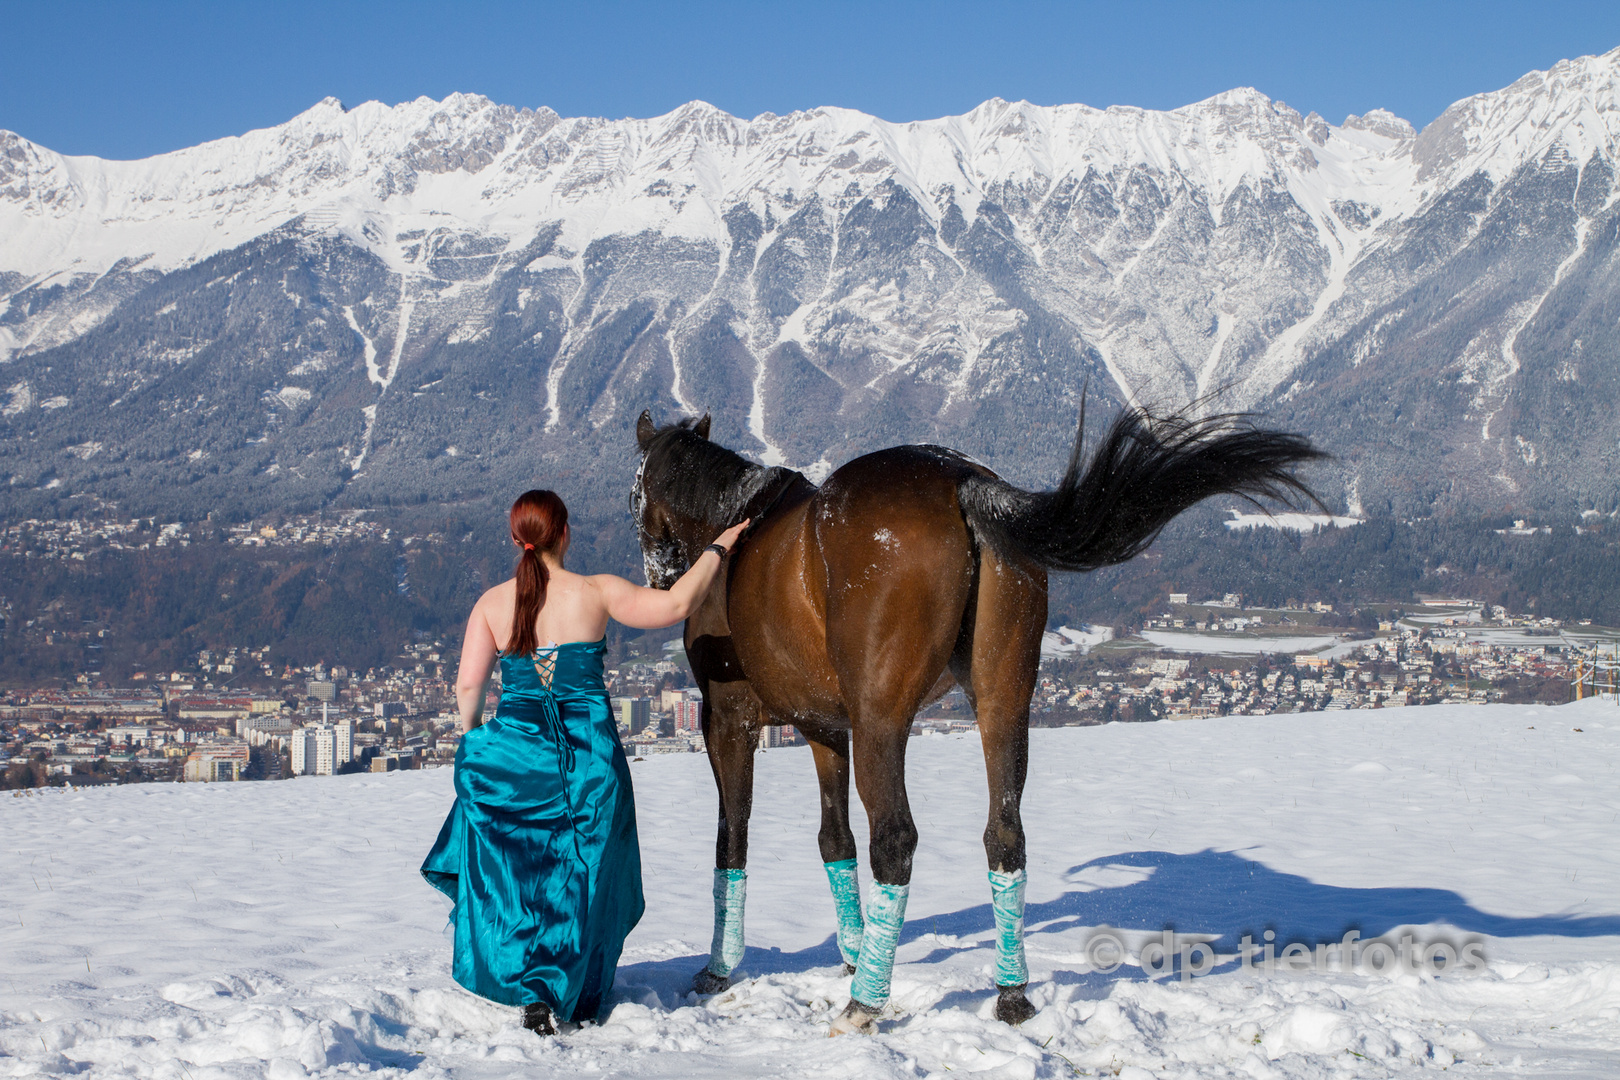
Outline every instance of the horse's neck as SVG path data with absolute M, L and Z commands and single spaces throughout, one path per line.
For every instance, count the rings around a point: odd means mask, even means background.
M 747 480 L 737 487 L 746 491 L 738 491 L 737 508 L 732 516 L 735 521 L 745 517 L 761 518 L 773 508 L 799 483 L 814 488 L 801 473 L 781 467 L 761 467 L 756 472 L 750 473 Z
M 777 470 L 761 466 L 753 466 L 723 497 L 721 501 L 724 516 L 729 519 L 740 520 L 753 505 L 759 501 L 761 492 L 769 487 Z

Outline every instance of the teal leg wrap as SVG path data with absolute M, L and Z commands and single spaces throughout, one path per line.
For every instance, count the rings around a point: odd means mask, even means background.
M 910 886 L 897 886 L 874 882 L 867 910 L 864 936 L 851 989 L 851 997 L 863 1005 L 879 1008 L 888 1002 L 895 953 L 904 919 Z
M 991 870 L 988 874 L 991 886 L 993 910 L 997 933 L 997 960 L 995 981 L 998 986 L 1022 986 L 1028 983 L 1028 972 L 1024 946 L 1024 913 L 1026 874 L 1022 869 L 1009 874 Z
M 714 873 L 713 893 L 714 905 L 714 927 L 708 971 L 723 978 L 728 977 L 741 961 L 744 953 L 744 917 L 747 873 L 745 869 L 725 869 L 715 868 Z
M 856 964 L 861 950 L 864 931 L 864 923 L 861 908 L 856 859 L 849 859 L 824 864 L 828 877 L 838 921 L 838 942 L 843 961 L 852 966 Z

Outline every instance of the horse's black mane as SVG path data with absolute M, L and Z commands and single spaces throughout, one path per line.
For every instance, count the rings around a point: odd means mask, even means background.
M 665 503 L 677 514 L 724 529 L 740 521 L 763 493 L 773 496 L 795 478 L 803 479 L 802 474 L 785 468 L 761 466 L 693 431 L 699 419 L 690 416 L 660 430 L 648 441 L 642 475 L 642 486 L 647 497 Z M 752 512 L 759 513 L 763 506 L 755 506 Z

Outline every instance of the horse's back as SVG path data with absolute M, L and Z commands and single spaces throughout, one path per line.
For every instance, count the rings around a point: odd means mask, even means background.
M 852 460 L 833 472 L 822 484 L 814 499 L 817 529 L 836 530 L 860 516 L 886 512 L 904 514 L 907 518 L 925 519 L 937 526 L 950 520 L 963 522 L 956 494 L 959 483 L 971 475 L 989 475 L 989 471 L 957 453 L 940 447 L 908 445 L 880 450 Z
M 829 475 L 807 507 L 819 557 L 828 570 L 828 585 L 852 589 L 887 578 L 892 586 L 913 587 L 917 578 L 942 582 L 970 570 L 973 543 L 956 494 L 961 481 L 985 470 L 952 451 L 930 446 L 901 446 L 878 451 L 853 460 Z

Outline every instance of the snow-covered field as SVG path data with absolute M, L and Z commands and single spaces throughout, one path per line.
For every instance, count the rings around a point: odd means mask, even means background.
M 1230 530 L 1236 531 L 1266 527 L 1282 530 L 1309 533 L 1319 527 L 1343 528 L 1362 524 L 1364 519 L 1353 516 L 1342 516 L 1296 512 L 1264 513 L 1247 513 L 1231 510 L 1229 519 L 1223 523 Z
M 1251 637 L 1191 632 L 1144 630 L 1141 636 L 1159 649 L 1201 655 L 1251 655 L 1265 653 L 1287 653 L 1314 652 L 1340 641 L 1337 637 L 1330 635 L 1305 636 Z
M 1015 1030 L 991 1019 L 992 926 L 980 839 L 985 807 L 981 757 L 973 737 L 929 735 L 910 742 L 910 794 L 922 836 L 891 1013 L 876 1037 L 825 1038 L 826 1023 L 848 995 L 832 939 L 833 915 L 815 845 L 816 803 L 808 750 L 773 749 L 759 759 L 744 975 L 730 992 L 702 1001 L 687 992 L 709 940 L 713 794 L 703 758 L 668 755 L 635 764 L 649 913 L 630 941 L 605 1022 L 544 1042 L 518 1027 L 514 1011 L 478 1001 L 450 982 L 444 904 L 415 872 L 451 798 L 449 770 L 238 785 L 153 785 L 0 799 L 0 1077 L 58 1074 L 186 1080 L 378 1073 L 424 1076 L 905 1077 L 971 1073 L 984 1077 L 1375 1077 L 1423 1074 L 1614 1077 L 1620 1066 L 1620 708 L 1591 701 L 1566 707 L 1449 706 L 1035 731 L 1025 811 L 1030 840 L 1028 938 L 1035 1019 Z M 1489 968 L 1475 977 L 1256 971 L 1230 959 L 1239 935 L 1274 929 L 1279 942 L 1336 940 L 1352 925 L 1365 936 L 1483 936 Z M 1212 973 L 1187 981 L 1147 977 L 1134 959 L 1107 975 L 1090 967 L 1084 946 L 1100 923 L 1122 928 L 1132 948 L 1164 927 L 1214 937 L 1223 958 Z
M 1042 632 L 1041 659 L 1061 659 L 1086 654 L 1097 645 L 1115 639 L 1114 627 L 1088 624 L 1079 629 L 1063 626 L 1058 627 L 1056 631 Z

